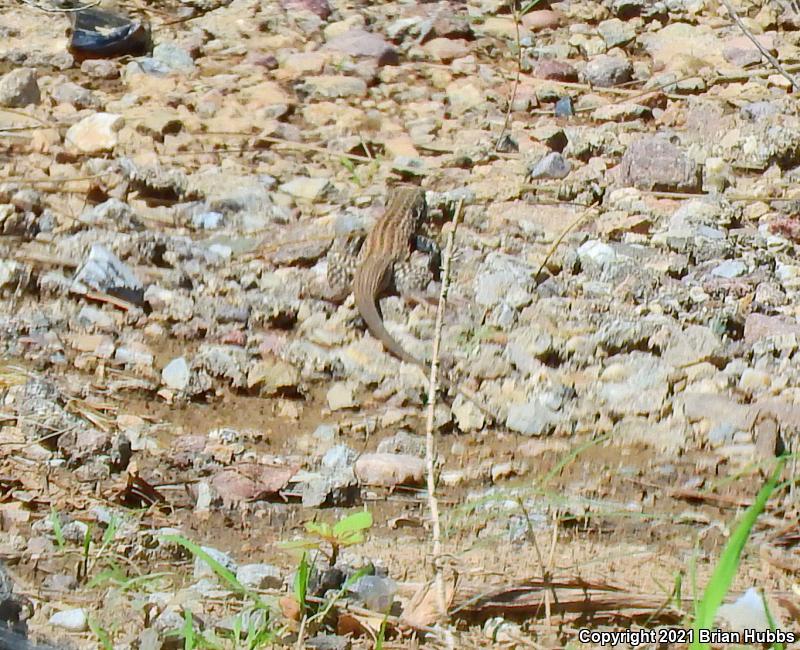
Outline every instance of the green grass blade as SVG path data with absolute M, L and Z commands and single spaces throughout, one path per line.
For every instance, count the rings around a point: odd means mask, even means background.
M 770 628 L 773 632 L 777 632 L 778 628 L 774 618 L 769 607 L 765 595 L 761 590 L 760 595 L 767 618 Z M 784 644 L 777 641 L 771 646 L 772 650 L 785 650 Z
M 92 538 L 92 527 L 90 523 L 87 527 L 84 535 L 82 547 L 83 553 L 82 559 L 83 571 L 82 571 L 84 579 L 88 579 L 89 558 L 89 554 Z
M 690 561 L 689 570 L 689 574 L 692 593 L 693 621 L 699 620 L 699 603 L 700 601 L 698 592 L 697 569 L 697 559 L 699 551 L 699 543 L 696 538 L 694 548 Z M 689 621 L 685 621 L 687 624 Z
M 92 633 L 97 637 L 100 647 L 104 650 L 114 650 L 110 635 L 106 630 L 90 617 L 89 617 L 87 622 Z
M 371 568 L 367 567 L 362 567 L 346 580 L 338 592 L 326 601 L 324 607 L 321 607 L 317 613 L 309 619 L 309 622 L 318 620 L 323 621 L 327 616 L 330 611 L 339 599 L 344 596 L 348 589 L 362 577 L 368 574 Z
M 529 12 L 537 5 L 539 4 L 540 0 L 531 0 L 525 4 L 521 9 L 519 15 L 522 16 L 526 15 Z
M 598 445 L 604 442 L 610 438 L 611 434 L 606 434 L 595 439 L 590 440 L 569 451 L 537 484 L 541 490 L 555 477 L 559 475 L 564 468 L 572 462 L 585 451 L 590 448 Z
M 247 595 L 247 589 L 238 581 L 233 573 L 203 550 L 200 546 L 189 540 L 179 535 L 166 535 L 162 537 L 165 541 L 175 543 L 187 549 L 191 554 L 205 562 L 220 579 L 223 582 L 229 586 L 231 590 L 242 595 Z
M 251 599 L 260 607 L 267 608 L 267 604 L 262 601 L 258 595 L 252 592 L 243 585 L 241 583 L 232 572 L 204 551 L 200 546 L 189 540 L 179 535 L 165 535 L 161 538 L 165 541 L 177 544 L 184 547 L 194 556 L 199 558 L 207 564 L 222 582 L 228 586 L 233 592 Z
M 106 547 L 113 542 L 120 523 L 120 518 L 116 515 L 112 515 L 112 516 L 106 529 L 104 532 L 101 542 L 101 547 Z
M 50 519 L 53 529 L 54 536 L 60 551 L 64 550 L 66 544 L 59 516 L 55 509 L 51 505 Z
M 301 610 L 301 616 L 304 615 L 307 604 L 307 597 L 310 574 L 310 566 L 307 559 L 307 555 L 304 551 L 300 560 L 294 580 L 294 590 L 296 598 Z
M 753 504 L 747 508 L 736 526 L 721 555 L 701 600 L 696 607 L 697 613 L 694 624 L 694 635 L 692 649 L 708 649 L 709 644 L 700 643 L 698 637 L 700 629 L 712 629 L 717 610 L 728 591 L 738 569 L 742 552 L 752 529 L 776 487 L 786 459 L 780 458 L 772 475 L 759 492 Z
M 184 650 L 195 650 L 196 646 L 194 631 L 192 612 L 188 608 L 184 610 L 184 623 L 182 629 L 182 635 L 184 639 Z
M 388 616 L 388 614 L 383 617 L 376 639 L 375 646 L 375 650 L 383 650 L 384 643 Z

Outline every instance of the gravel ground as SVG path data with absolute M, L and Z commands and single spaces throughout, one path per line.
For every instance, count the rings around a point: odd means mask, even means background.
M 792 76 L 800 70 L 800 10 L 788 0 L 738 0 L 736 21 L 720 0 L 568 0 L 513 7 L 499 1 L 351 3 L 335 0 L 239 1 L 98 6 L 149 25 L 153 39 L 145 54 L 93 59 L 69 44 L 70 14 L 32 3 L 0 2 L 0 438 L 0 552 L 15 586 L 7 595 L 33 638 L 76 648 L 237 647 L 277 644 L 293 645 L 298 634 L 327 647 L 372 647 L 385 608 L 394 601 L 388 635 L 397 648 L 454 637 L 454 648 L 572 644 L 585 621 L 557 608 L 543 620 L 540 606 L 463 605 L 433 631 L 435 608 L 413 602 L 433 565 L 424 489 L 426 374 L 386 353 L 364 328 L 352 299 L 331 301 L 326 278 L 332 241 L 354 246 L 381 215 L 389 187 L 407 181 L 426 189 L 434 238 L 464 204 L 442 337 L 444 371 L 498 417 L 493 422 L 462 396 L 446 396 L 435 408 L 447 567 L 483 594 L 547 575 L 614 587 L 626 593 L 593 625 L 620 630 L 660 610 L 679 574 L 707 580 L 739 510 L 750 503 L 782 451 L 793 451 L 800 423 L 800 220 L 800 120 Z M 769 502 L 731 594 L 762 588 L 782 629 L 797 631 L 797 505 L 793 490 L 783 489 Z M 416 357 L 430 360 L 439 285 L 420 297 L 389 295 L 380 302 L 388 330 Z M 325 600 L 343 588 L 333 619 L 304 623 L 292 590 L 300 559 L 280 543 L 300 539 L 315 551 L 309 593 Z M 319 529 L 364 509 L 373 513 L 366 539 L 339 545 L 341 531 Z M 763 606 L 744 603 L 720 625 L 762 624 Z M 207 564 L 195 543 L 233 572 L 235 585 Z M 223 640 L 250 620 L 249 642 Z M 346 583 L 362 567 L 370 567 L 372 583 Z M 692 605 L 678 602 L 669 614 L 678 625 Z M 458 587 L 451 610 L 470 599 Z

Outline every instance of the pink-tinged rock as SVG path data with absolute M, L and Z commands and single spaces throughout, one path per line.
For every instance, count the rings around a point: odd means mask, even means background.
M 124 125 L 124 120 L 122 116 L 103 112 L 99 112 L 86 117 L 68 129 L 65 138 L 65 145 L 68 150 L 75 153 L 87 153 L 94 154 L 111 150 L 118 144 L 118 133 Z
M 277 68 L 279 64 L 276 57 L 272 54 L 260 52 L 248 52 L 244 62 L 257 66 L 272 70 Z
M 285 91 L 277 82 L 266 80 L 249 87 L 246 92 L 241 94 L 248 100 L 246 105 L 249 109 L 256 110 L 270 107 L 281 106 L 289 106 L 297 101 Z
M 469 46 L 466 40 L 461 39 L 439 38 L 435 38 L 424 44 L 423 48 L 432 60 L 443 62 L 449 62 L 455 59 L 464 57 L 469 54 Z
M 81 429 L 63 434 L 58 438 L 58 448 L 65 457 L 75 460 L 86 459 L 109 449 L 112 443 L 111 434 L 91 428 L 81 428 Z
M 379 35 L 362 29 L 353 29 L 331 39 L 323 46 L 323 50 L 343 53 L 356 57 L 367 57 L 376 59 L 379 65 L 396 65 L 399 61 L 397 50 L 388 42 Z
M 771 316 L 755 313 L 749 313 L 745 321 L 744 336 L 746 342 L 751 344 L 759 340 L 767 337 L 793 334 L 800 340 L 800 324 L 794 320 L 779 316 Z
M 437 15 L 433 24 L 432 35 L 450 39 L 472 39 L 473 32 L 469 21 L 466 16 L 452 13 L 442 13 Z
M 790 216 L 781 216 L 772 220 L 769 224 L 768 228 L 770 233 L 785 237 L 795 242 L 800 242 L 800 222 L 797 218 Z
M 561 23 L 561 15 L 555 11 L 543 9 L 531 11 L 524 15 L 521 21 L 524 27 L 532 31 L 539 31 L 545 29 L 556 29 Z
M 354 470 L 359 482 L 363 484 L 391 487 L 399 485 L 418 485 L 422 483 L 425 473 L 425 460 L 408 454 L 376 453 L 363 454 L 356 462 Z
M 192 467 L 194 460 L 203 453 L 207 442 L 206 436 L 202 435 L 193 435 L 189 434 L 177 436 L 171 444 L 170 451 L 169 461 L 174 467 L 185 468 Z
M 385 140 L 384 143 L 385 154 L 389 160 L 402 156 L 414 158 L 419 156 L 419 152 L 414 145 L 412 139 L 407 135 L 403 134 Z
M 298 467 L 275 467 L 253 463 L 239 463 L 234 467 L 226 468 L 218 472 L 211 481 L 212 485 L 222 499 L 225 504 L 233 504 L 239 502 L 260 499 L 273 496 L 286 487 L 289 481 L 298 471 Z
M 644 190 L 656 190 L 686 192 L 698 192 L 702 183 L 697 163 L 681 149 L 662 136 L 645 136 L 631 143 L 622 157 L 618 171 L 620 182 L 627 187 L 634 187 Z
M 283 0 L 281 4 L 285 10 L 308 11 L 316 15 L 323 20 L 327 20 L 331 13 L 331 8 L 327 0 Z
M 225 344 L 238 346 L 242 347 L 246 345 L 247 339 L 246 333 L 241 330 L 232 330 L 222 335 L 221 342 Z
M 541 79 L 566 82 L 578 82 L 578 71 L 570 64 L 566 62 L 553 60 L 543 60 L 536 64 L 533 71 L 534 76 Z
M 309 74 L 314 75 L 321 74 L 328 59 L 332 55 L 319 52 L 298 52 L 288 55 L 281 63 L 281 67 L 287 71 L 298 75 Z
M 762 54 L 747 36 L 737 36 L 726 40 L 722 53 L 724 59 L 728 62 L 738 66 L 743 66 L 758 64 L 761 60 Z M 772 54 L 776 53 L 774 34 L 763 34 L 755 37 L 765 50 Z

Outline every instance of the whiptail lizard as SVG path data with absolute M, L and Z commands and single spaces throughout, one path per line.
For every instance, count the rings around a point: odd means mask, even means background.
M 385 212 L 367 235 L 356 260 L 357 265 L 352 275 L 352 288 L 357 308 L 371 334 L 381 341 L 386 350 L 401 360 L 418 366 L 428 373 L 430 369 L 429 365 L 407 352 L 397 340 L 386 329 L 378 308 L 378 299 L 393 283 L 417 276 L 419 283 L 421 274 L 407 266 L 414 249 L 438 255 L 438 247 L 429 239 L 421 235 L 421 228 L 427 218 L 427 207 L 424 190 L 412 185 L 397 185 L 390 191 Z M 329 284 L 341 287 L 349 278 L 349 266 L 344 260 L 333 258 L 329 260 Z M 497 418 L 466 391 L 442 376 L 441 383 L 456 390 L 472 403 L 493 422 Z

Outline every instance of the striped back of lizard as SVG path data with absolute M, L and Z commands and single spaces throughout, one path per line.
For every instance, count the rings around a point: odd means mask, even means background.
M 397 266 L 409 260 L 413 248 L 412 241 L 427 216 L 427 208 L 424 191 L 414 185 L 395 186 L 390 194 L 385 213 L 369 233 L 361 249 L 359 263 L 353 278 L 353 291 L 358 309 L 370 332 L 381 341 L 387 350 L 402 360 L 426 368 L 426 364 L 407 352 L 386 329 L 377 308 L 377 299 L 387 290 Z

